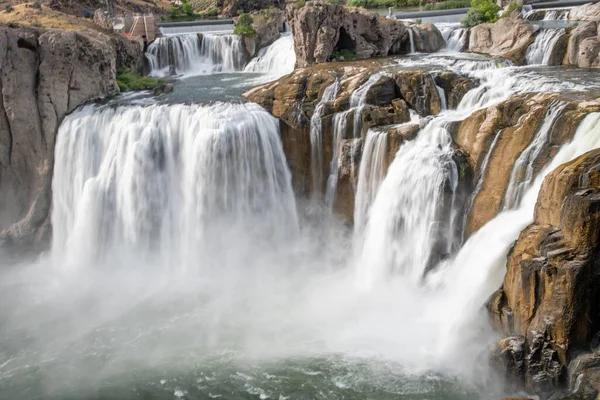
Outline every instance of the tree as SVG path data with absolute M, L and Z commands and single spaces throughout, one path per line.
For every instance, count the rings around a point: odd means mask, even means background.
M 191 16 L 194 14 L 192 5 L 190 3 L 186 2 L 184 4 L 183 2 L 182 9 L 183 13 L 189 16 Z
M 499 19 L 498 14 L 500 7 L 495 3 L 491 0 L 472 0 L 470 9 L 465 19 L 461 20 L 461 24 L 471 27 L 477 25 L 481 23 L 491 23 L 495 22 Z

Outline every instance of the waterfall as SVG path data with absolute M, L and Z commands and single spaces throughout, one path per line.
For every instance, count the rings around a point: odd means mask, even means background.
M 414 39 L 413 34 L 412 27 L 408 25 L 407 29 L 409 37 L 410 49 L 410 53 L 408 54 L 413 54 L 416 52 L 415 49 Z
M 350 98 L 350 109 L 336 114 L 333 118 L 333 133 L 332 156 L 330 164 L 330 171 L 327 183 L 326 197 L 325 201 L 329 208 L 333 209 L 338 178 L 338 173 L 340 161 L 339 158 L 341 150 L 341 143 L 347 132 L 347 124 L 349 115 L 353 114 L 353 138 L 360 138 L 362 130 L 362 111 L 366 105 L 367 97 L 370 88 L 378 82 L 385 73 L 377 73 L 370 76 L 369 79 L 353 92 Z
M 354 230 L 357 235 L 362 235 L 365 226 L 368 219 L 368 213 L 379 188 L 380 184 L 384 180 L 387 165 L 386 164 L 388 137 L 388 132 L 370 129 L 367 133 L 363 150 L 363 156 L 361 160 L 356 194 L 354 214 Z
M 446 43 L 446 50 L 452 52 L 460 52 L 464 51 L 467 45 L 468 32 L 468 28 L 461 27 L 461 24 L 437 24 L 438 27 Z
M 566 107 L 566 103 L 562 102 L 554 102 L 550 107 L 546 115 L 543 123 L 536 133 L 534 138 L 526 149 L 520 154 L 513 167 L 505 196 L 503 209 L 508 210 L 514 208 L 519 205 L 525 193 L 531 186 L 534 176 L 534 169 L 535 163 L 538 157 L 550 138 L 552 129 L 555 123 Z
M 436 88 L 436 90 L 440 100 L 440 107 L 441 111 L 447 110 L 447 104 L 446 97 L 444 89 L 435 83 L 435 74 L 431 73 L 431 76 Z
M 547 21 L 552 20 L 567 20 L 569 15 L 570 9 L 556 9 L 552 10 L 546 10 L 543 20 Z
M 501 284 L 505 273 L 506 257 L 510 248 L 522 230 L 533 221 L 535 204 L 544 178 L 558 166 L 600 146 L 600 113 L 593 113 L 586 116 L 579 126 L 571 142 L 562 146 L 558 153 L 552 160 L 535 178 L 531 186 L 525 193 L 521 202 L 516 209 L 502 212 L 471 236 L 442 274 L 444 285 L 442 296 L 444 300 L 439 311 L 441 329 L 441 337 L 445 339 L 440 345 L 440 352 L 451 351 L 460 339 L 465 328 L 471 323 L 486 300 Z
M 175 24 L 167 26 L 159 26 L 160 32 L 164 35 L 181 35 L 197 33 L 232 33 L 235 27 L 233 23 L 218 23 L 220 24 L 200 25 L 187 25 L 187 24 L 179 26 Z
M 565 35 L 566 31 L 563 29 L 542 29 L 537 35 L 534 42 L 529 47 L 526 54 L 526 60 L 528 65 L 550 65 L 552 54 L 554 47 L 561 36 Z
M 337 79 L 325 89 L 321 98 L 315 109 L 310 121 L 311 162 L 312 188 L 312 193 L 313 197 L 321 193 L 322 189 L 323 176 L 322 133 L 323 129 L 322 122 L 323 113 L 327 104 L 335 100 L 338 90 L 338 81 Z
M 244 53 L 240 36 L 229 34 L 206 34 L 202 35 L 188 34 L 189 35 L 165 36 L 158 38 L 150 44 L 146 53 L 151 69 L 150 75 L 157 76 L 165 76 L 171 74 L 210 74 L 220 72 L 230 72 L 243 70 L 244 62 Z
M 245 72 L 257 72 L 268 73 L 273 80 L 293 72 L 296 60 L 293 42 L 293 36 L 289 33 L 284 34 L 272 44 L 260 50 L 256 57 L 252 59 L 244 69 Z
M 235 240 L 237 245 L 275 238 L 291 237 L 297 229 L 297 218 L 289 173 L 279 137 L 277 120 L 257 105 L 218 103 L 210 106 L 156 105 L 148 107 L 104 108 L 100 109 L 89 107 L 66 118 L 59 130 L 56 149 L 56 163 L 54 172 L 52 221 L 54 232 L 53 252 L 58 255 L 67 254 L 69 265 L 90 262 L 113 249 L 140 254 L 156 254 L 169 260 L 168 265 L 193 264 L 199 254 L 214 256 L 227 249 L 228 241 Z

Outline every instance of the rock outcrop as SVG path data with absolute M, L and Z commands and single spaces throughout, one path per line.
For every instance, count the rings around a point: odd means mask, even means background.
M 572 30 L 569 39 L 566 55 L 563 64 L 586 68 L 600 68 L 600 39 L 597 22 L 588 22 L 578 26 Z
M 300 7 L 295 4 L 289 4 L 286 9 L 287 20 L 291 27 L 294 38 L 294 44 L 298 67 L 305 67 L 314 63 L 322 63 L 328 61 L 335 51 L 345 51 L 355 54 L 357 59 L 362 59 L 385 56 L 395 54 L 404 54 L 410 52 L 409 35 L 405 24 L 394 19 L 388 19 L 361 8 L 347 8 L 343 6 L 319 1 L 311 1 Z M 428 52 L 434 52 L 442 49 L 445 43 L 441 34 L 437 28 L 431 24 L 413 25 L 412 29 L 416 38 L 415 45 L 419 51 Z
M 600 3 L 589 3 L 584 5 L 580 6 L 573 7 L 569 12 L 568 19 L 574 21 L 589 21 L 600 22 Z
M 384 131 L 388 133 L 389 156 L 388 165 L 401 144 L 415 135 L 420 126 L 412 124 L 396 126 L 409 120 L 409 108 L 414 110 L 422 116 L 434 115 L 441 111 L 441 101 L 432 75 L 428 71 L 410 70 L 396 70 L 391 67 L 383 67 L 389 60 L 346 63 L 317 64 L 307 68 L 301 68 L 275 82 L 260 86 L 245 93 L 244 97 L 261 105 L 281 121 L 281 135 L 296 192 L 300 197 L 312 197 L 324 194 L 335 145 L 334 137 L 336 130 L 340 133 L 338 152 L 339 157 L 338 182 L 333 210 L 345 221 L 352 222 L 354 207 L 354 192 L 361 158 L 362 144 L 369 128 L 393 125 Z M 322 155 L 321 175 L 324 179 L 318 184 L 321 193 L 312 193 L 310 121 L 326 87 L 336 80 L 340 84 L 335 100 L 322 105 Z M 466 84 L 467 78 L 449 72 L 444 74 L 444 79 L 447 84 L 446 101 L 458 102 L 466 92 L 464 87 L 472 87 L 474 83 Z M 364 91 L 364 105 L 352 107 L 352 94 L 362 87 Z
M 503 286 L 492 298 L 488 305 L 493 321 L 502 332 L 520 343 L 521 355 L 517 357 L 512 370 L 528 391 L 546 395 L 567 384 L 567 367 L 577 352 L 588 351 L 594 335 L 600 326 L 599 290 L 600 286 L 599 260 L 600 224 L 600 150 L 593 150 L 557 168 L 546 177 L 539 193 L 535 211 L 534 222 L 521 232 L 507 259 L 507 270 Z M 573 377 L 573 371 L 581 372 L 598 366 L 598 357 L 587 356 L 570 367 Z
M 120 66 L 138 67 L 127 63 L 135 64 L 143 56 L 140 50 L 136 58 L 134 45 L 123 38 L 91 32 L 83 33 L 51 30 L 41 34 L 36 30 L 0 27 L 0 87 L 1 91 L 0 112 L 0 228 L 3 238 L 24 241 L 34 241 L 50 231 L 39 228 L 49 227 L 54 149 L 58 127 L 65 115 L 86 102 L 119 93 L 116 81 L 116 69 Z M 130 49 L 130 53 L 123 55 L 117 48 Z
M 559 147 L 571 139 L 579 123 L 587 113 L 600 110 L 600 103 L 579 101 L 548 93 L 538 94 L 528 94 L 515 95 L 503 102 L 475 112 L 460 124 L 454 135 L 454 139 L 458 146 L 468 154 L 469 162 L 473 167 L 478 184 L 472 199 L 471 208 L 467 216 L 465 231 L 466 238 L 487 223 L 500 212 L 505 204 L 505 197 L 513 168 L 503 167 L 506 165 L 513 166 L 520 155 L 529 145 L 542 128 L 545 119 L 552 105 L 559 101 L 564 102 L 564 108 L 550 129 L 548 140 L 540 149 L 534 164 L 534 174 L 538 173 L 554 155 Z
M 283 11 L 272 7 L 268 9 L 258 11 L 254 11 L 250 13 L 253 21 L 252 26 L 256 33 L 253 37 L 243 36 L 243 41 L 247 54 L 248 59 L 254 56 L 260 49 L 270 45 L 280 37 L 280 33 L 284 30 L 285 15 Z
M 519 65 L 523 64 L 527 49 L 534 40 L 535 36 L 535 30 L 533 26 L 522 18 L 521 13 L 515 12 L 506 18 L 502 18 L 494 24 L 481 24 L 471 28 L 470 33 L 468 51 L 506 58 Z

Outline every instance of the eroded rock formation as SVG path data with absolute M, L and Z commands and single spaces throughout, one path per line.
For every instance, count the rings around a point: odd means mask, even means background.
M 506 362 L 500 365 L 508 366 L 512 376 L 523 382 L 527 390 L 541 394 L 548 394 L 567 384 L 567 367 L 578 351 L 588 351 L 592 336 L 598 329 L 599 317 L 598 298 L 600 283 L 598 248 L 600 241 L 600 150 L 593 150 L 557 168 L 545 178 L 536 203 L 534 222 L 522 231 L 514 246 L 508 255 L 507 270 L 503 286 L 490 300 L 488 307 L 495 324 L 504 334 L 512 336 L 508 340 L 519 346 L 505 346 L 500 342 L 498 347 L 507 349 L 501 355 Z M 580 373 L 589 368 L 598 366 L 597 357 L 586 356 L 571 366 L 572 372 L 576 370 Z
M 600 68 L 600 38 L 598 28 L 598 22 L 588 22 L 578 26 L 572 30 L 569 38 L 567 50 L 564 60 L 564 64 L 586 68 Z
M 248 58 L 254 57 L 261 48 L 268 46 L 277 40 L 284 29 L 285 16 L 283 11 L 272 7 L 271 8 L 263 10 L 251 12 L 250 14 L 253 20 L 252 26 L 256 33 L 253 37 L 243 36 L 243 41 L 247 54 Z
M 293 34 L 298 67 L 305 67 L 314 63 L 322 63 L 328 61 L 334 52 L 344 50 L 355 54 L 357 59 L 361 59 L 406 53 L 410 52 L 409 36 L 406 25 L 402 22 L 392 19 L 388 19 L 361 8 L 351 8 L 319 1 L 310 1 L 300 8 L 295 4 L 288 5 L 286 9 L 287 20 L 291 27 Z M 431 24 L 412 25 L 416 50 L 424 52 L 434 52 L 442 49 L 445 43 L 441 34 L 437 28 Z
M 564 108 L 548 132 L 548 140 L 541 148 L 534 163 L 534 176 L 554 156 L 559 146 L 571 139 L 579 123 L 587 113 L 600 109 L 600 104 L 595 102 L 590 103 L 564 98 L 557 94 L 548 93 L 536 94 L 529 93 L 514 96 L 503 102 L 475 112 L 460 124 L 454 136 L 457 145 L 468 154 L 469 161 L 473 168 L 478 182 L 465 228 L 465 233 L 467 237 L 487 223 L 500 212 L 505 204 L 505 197 L 513 169 L 504 166 L 513 166 L 522 152 L 529 146 L 534 138 L 540 131 L 552 105 L 557 106 L 562 100 Z
M 369 128 L 396 125 L 393 129 L 388 129 L 389 164 L 401 144 L 407 139 L 413 138 L 420 126 L 412 124 L 396 127 L 401 123 L 409 122 L 409 108 L 424 116 L 438 114 L 441 110 L 441 103 L 433 76 L 429 72 L 415 70 L 409 71 L 383 67 L 387 63 L 383 60 L 348 63 L 334 63 L 297 69 L 294 73 L 275 82 L 260 86 L 245 93 L 244 97 L 261 105 L 281 121 L 281 132 L 284 149 L 291 171 L 296 192 L 303 197 L 311 197 L 312 191 L 310 120 L 326 88 L 337 79 L 339 83 L 338 93 L 334 100 L 324 105 L 322 116 L 322 142 L 323 154 L 321 192 L 324 191 L 334 149 L 334 134 L 337 124 L 344 127 L 341 131 L 339 151 L 340 165 L 334 207 L 337 214 L 347 221 L 352 222 L 354 206 L 354 193 L 361 156 L 362 143 Z M 448 103 L 457 103 L 474 83 L 466 78 L 449 72 L 437 76 L 446 83 L 445 97 Z M 364 105 L 351 108 L 351 95 L 373 77 L 378 77 L 364 94 Z
M 579 21 L 589 21 L 600 22 L 600 3 L 589 3 L 584 5 L 573 7 L 569 12 L 568 20 Z
M 37 30 L 0 27 L 0 87 L 2 95 L 0 105 L 0 227 L 3 237 L 8 239 L 35 240 L 50 232 L 40 227 L 49 227 L 49 215 L 51 204 L 51 184 L 56 133 L 64 116 L 86 102 L 118 93 L 119 89 L 115 79 L 117 67 L 124 66 L 138 68 L 143 56 L 134 44 L 123 38 L 96 33 L 82 33 L 51 30 L 41 34 Z

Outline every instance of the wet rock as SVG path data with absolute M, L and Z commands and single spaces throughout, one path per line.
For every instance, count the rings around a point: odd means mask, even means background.
M 600 3 L 589 3 L 584 5 L 573 7 L 569 12 L 568 19 L 574 21 L 589 21 L 600 22 Z
M 420 71 L 398 71 L 394 76 L 399 93 L 409 106 L 418 112 L 420 116 L 437 115 L 441 110 L 441 105 L 440 98 L 431 75 Z
M 600 150 L 593 150 L 557 168 L 544 179 L 535 209 L 534 222 L 521 232 L 507 259 L 507 271 L 498 301 L 491 308 L 491 316 L 507 335 L 519 335 L 526 338 L 528 348 L 524 384 L 528 391 L 544 395 L 552 394 L 567 381 L 567 368 L 569 364 L 571 385 L 578 371 L 595 368 L 598 358 L 591 356 L 579 360 L 581 366 L 569 363 L 578 350 L 588 348 L 593 333 L 598 331 L 600 324 L 598 254 L 600 237 Z M 511 325 L 498 320 L 498 309 L 510 309 L 513 313 Z
M 481 24 L 471 28 L 469 42 L 468 51 L 506 58 L 511 60 L 516 64 L 520 65 L 524 63 L 524 58 L 528 47 L 535 40 L 534 28 L 530 23 L 523 19 L 519 13 L 513 13 L 510 17 L 501 19 L 495 23 L 491 24 Z
M 445 47 L 445 42 L 441 33 L 435 25 L 431 23 L 425 23 L 412 26 L 414 44 L 416 52 L 429 53 L 436 52 Z
M 466 93 L 478 86 L 478 82 L 476 80 L 458 75 L 452 72 L 445 71 L 437 74 L 435 77 L 435 83 L 443 89 L 445 94 L 447 107 L 451 109 L 457 108 Z

